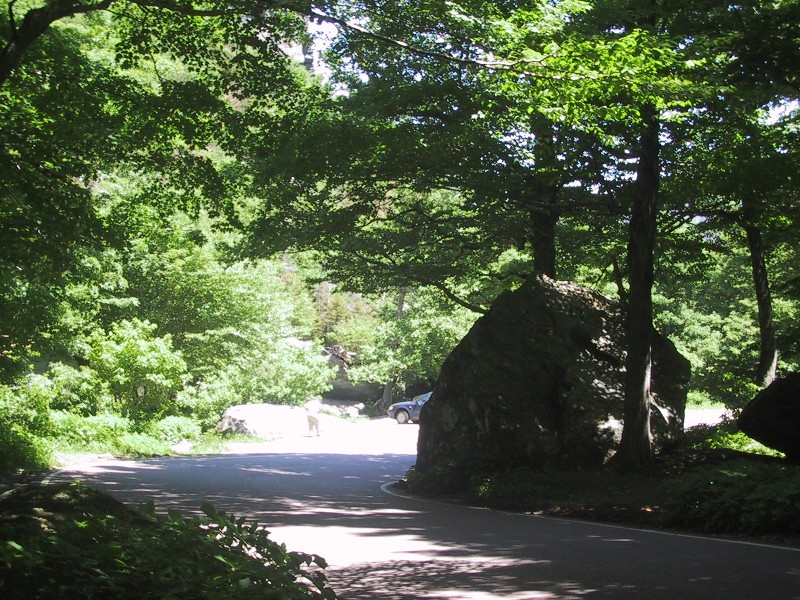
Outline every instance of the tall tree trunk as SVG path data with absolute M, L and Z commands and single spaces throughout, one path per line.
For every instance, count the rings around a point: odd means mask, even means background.
M 392 379 L 384 385 L 382 396 L 379 402 L 379 407 L 382 413 L 384 411 L 392 404 L 393 394 L 393 390 L 396 383 L 396 379 Z
M 645 467 L 653 459 L 652 440 L 650 428 L 650 389 L 653 304 L 652 299 L 652 287 L 654 279 L 654 256 L 658 202 L 659 176 L 659 126 L 653 106 L 644 108 L 644 130 L 641 136 L 635 195 L 632 204 L 628 246 L 629 292 L 625 325 L 625 335 L 627 348 L 625 382 L 624 426 L 619 450 L 614 457 L 614 463 L 624 469 L 636 469 Z
M 560 186 L 559 185 L 559 166 L 553 125 L 549 121 L 536 124 L 536 143 L 534 152 L 536 172 L 532 189 L 534 195 L 531 199 L 530 210 L 532 229 L 531 241 L 533 252 L 535 273 L 555 279 L 557 270 L 556 237 L 556 226 L 560 217 L 560 212 L 558 208 Z
M 757 208 L 751 199 L 744 199 L 743 204 L 743 227 L 746 233 L 751 261 L 754 286 L 757 301 L 760 338 L 759 360 L 756 375 L 756 383 L 763 387 L 768 386 L 776 377 L 778 361 L 778 353 L 772 306 L 764 248 L 761 230 L 757 224 Z
M 556 279 L 556 226 L 560 217 L 555 210 L 549 211 L 532 211 L 532 245 L 534 261 L 534 273 L 545 275 L 553 279 Z

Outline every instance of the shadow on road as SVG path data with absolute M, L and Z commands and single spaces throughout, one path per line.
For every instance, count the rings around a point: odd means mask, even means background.
M 111 493 L 130 504 L 153 501 L 160 512 L 175 508 L 185 513 L 197 513 L 202 502 L 211 502 L 217 509 L 264 524 L 273 538 L 291 549 L 320 554 L 331 564 L 327 572 L 331 585 L 343 599 L 386 600 L 508 598 L 514 600 L 548 598 L 680 598 L 685 599 L 794 598 L 800 582 L 800 553 L 784 549 L 724 543 L 716 540 L 637 531 L 579 522 L 509 514 L 392 496 L 381 491 L 380 485 L 400 479 L 415 459 L 405 454 L 350 454 L 278 453 L 114 462 L 62 473 Z

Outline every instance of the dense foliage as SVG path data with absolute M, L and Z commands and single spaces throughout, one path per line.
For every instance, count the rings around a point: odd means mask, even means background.
M 315 555 L 292 551 L 272 540 L 263 526 L 216 511 L 210 504 L 203 507 L 205 517 L 185 517 L 175 513 L 164 516 L 157 515 L 153 508 L 137 513 L 79 484 L 54 491 L 44 487 L 22 488 L 3 500 L 1 507 L 6 515 L 2 527 L 4 541 L 0 553 L 0 591 L 7 597 L 51 598 L 56 597 L 83 598 L 207 598 L 228 599 L 241 598 L 336 599 L 321 569 L 326 566 L 324 559 Z M 39 509 L 41 514 L 59 516 L 48 520 L 44 528 L 31 512 Z
M 46 460 L 51 436 L 103 430 L 94 422 L 123 423 L 129 444 L 156 451 L 179 434 L 193 438 L 195 430 L 165 419 L 188 419 L 207 432 L 230 404 L 267 401 L 297 404 L 331 385 L 323 344 L 344 361 L 351 377 L 402 388 L 419 380 L 431 384 L 445 355 L 498 293 L 535 274 L 568 278 L 618 297 L 628 307 L 625 423 L 634 463 L 650 458 L 645 429 L 651 323 L 666 332 L 694 364 L 692 398 L 737 408 L 779 371 L 800 364 L 797 259 L 797 0 L 748 0 L 723 9 L 712 2 L 678 6 L 635 0 L 535 2 L 279 2 L 140 2 L 133 0 L 91 3 L 14 1 L 0 15 L 0 236 L 0 362 L 3 452 L 9 463 Z M 323 82 L 287 57 L 287 45 L 311 44 L 314 31 L 329 38 L 322 46 Z
M 652 457 L 642 428 L 651 323 L 667 334 L 693 363 L 691 399 L 737 409 L 778 372 L 800 366 L 800 280 L 798 265 L 798 80 L 800 4 L 797 0 L 667 3 L 656 0 L 395 1 L 8 0 L 0 19 L 0 472 L 54 463 L 56 453 L 82 451 L 157 456 L 180 444 L 206 444 L 225 407 L 247 402 L 301 403 L 332 385 L 326 352 L 340 357 L 351 379 L 385 384 L 384 400 L 414 385 L 433 385 L 445 356 L 499 293 L 536 274 L 570 279 L 618 298 L 629 308 L 626 426 L 633 466 Z M 9 531 L 0 550 L 0 594 L 30 595 L 30 581 L 40 582 L 41 596 L 332 598 L 315 556 L 285 551 L 257 526 L 208 510 L 206 519 L 109 514 L 101 508 L 50 524 L 54 531 Z M 673 473 L 664 523 L 716 532 L 771 533 L 784 526 L 797 534 L 797 470 L 775 463 L 743 462 Z M 580 479 L 581 485 L 629 485 L 620 474 L 504 472 L 442 475 L 431 483 L 491 504 L 521 508 Z M 286 57 L 288 45 L 311 44 L 316 30 L 324 81 Z M 706 446 L 752 451 L 736 432 L 721 431 Z M 72 490 L 69 502 L 87 503 L 86 492 Z

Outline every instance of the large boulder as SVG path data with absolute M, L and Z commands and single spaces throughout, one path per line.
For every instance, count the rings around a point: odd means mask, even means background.
M 769 447 L 783 452 L 789 460 L 800 463 L 800 373 L 791 373 L 772 382 L 769 386 L 762 390 L 745 406 L 737 420 L 740 430 L 750 437 Z
M 616 451 L 621 435 L 624 411 L 624 316 L 619 303 L 599 294 L 570 283 L 536 277 L 517 290 L 500 295 L 487 314 L 481 317 L 444 363 L 433 396 L 423 409 L 419 434 L 417 469 L 422 471 L 438 465 L 488 463 L 588 467 L 602 464 Z M 657 451 L 680 442 L 682 434 L 690 366 L 667 339 L 654 331 L 651 383 L 651 426 Z

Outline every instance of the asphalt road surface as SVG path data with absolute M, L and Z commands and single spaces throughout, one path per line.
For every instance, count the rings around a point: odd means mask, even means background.
M 328 430 L 319 438 L 296 436 L 255 448 L 258 453 L 135 461 L 112 461 L 72 466 L 57 476 L 83 480 L 131 504 L 152 500 L 159 511 L 174 508 L 197 513 L 202 502 L 209 501 L 219 509 L 266 524 L 274 540 L 285 543 L 289 549 L 319 554 L 329 562 L 327 573 L 331 585 L 342 599 L 484 599 L 607 598 L 765 600 L 800 598 L 800 550 L 643 531 L 565 520 L 496 512 L 396 496 L 386 490 L 414 464 L 417 425 L 400 426 L 387 419 Z

